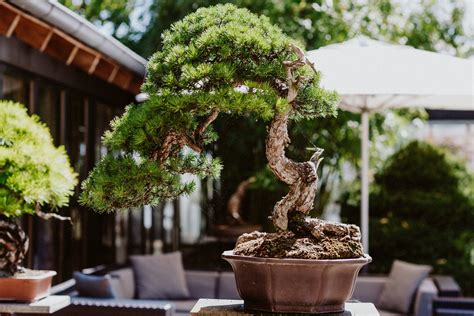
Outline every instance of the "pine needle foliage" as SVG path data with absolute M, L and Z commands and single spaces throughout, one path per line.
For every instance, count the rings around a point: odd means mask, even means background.
M 47 204 L 53 208 L 66 206 L 77 182 L 77 176 L 70 164 L 69 159 L 63 146 L 55 147 L 49 130 L 37 115 L 29 116 L 25 107 L 21 104 L 8 101 L 0 101 L 0 214 L 9 217 L 18 217 L 24 214 L 33 214 L 37 204 L 42 205 Z
M 285 61 L 297 60 L 297 56 L 291 48 L 293 41 L 266 17 L 253 14 L 247 10 L 228 4 L 200 9 L 174 24 L 163 36 L 163 47 L 149 59 L 146 80 L 141 89 L 151 97 L 142 104 L 128 106 L 124 115 L 114 120 L 102 139 L 110 151 L 98 164 L 84 183 L 81 202 L 101 212 L 150 204 L 191 192 L 194 187 L 193 183 L 180 183 L 180 174 L 190 173 L 202 176 L 218 176 L 221 167 L 218 160 L 207 158 L 204 147 L 218 138 L 211 124 L 218 114 L 250 115 L 268 122 L 279 112 L 288 110 Z M 319 74 L 308 67 L 304 67 L 297 71 L 300 76 L 304 76 L 297 99 L 291 105 L 293 118 L 311 118 L 335 114 L 336 94 L 319 88 Z M 188 146 L 192 151 L 182 149 Z

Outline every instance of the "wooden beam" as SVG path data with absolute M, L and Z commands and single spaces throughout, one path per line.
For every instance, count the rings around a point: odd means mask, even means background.
M 132 79 L 126 82 L 122 79 L 125 72 L 128 77 L 139 78 L 140 76 L 125 68 L 107 56 L 103 56 L 99 51 L 81 42 L 70 35 L 55 27 L 26 12 L 21 9 L 10 4 L 4 0 L 0 0 L 0 6 L 5 8 L 11 12 L 14 17 L 11 23 L 6 25 L 3 31 L 7 38 L 11 37 L 21 27 L 23 20 L 31 21 L 44 28 L 42 37 L 38 38 L 37 42 L 33 44 L 22 38 L 19 39 L 43 53 L 63 61 L 69 66 L 74 65 L 80 51 L 84 51 L 95 57 L 93 61 L 79 67 L 85 72 L 90 75 L 94 75 L 99 78 L 121 88 L 122 90 L 134 93 L 136 92 L 136 84 L 132 85 Z M 102 68 L 101 72 L 102 76 L 95 74 L 96 69 L 100 66 L 102 60 L 114 66 L 113 70 L 107 75 Z M 56 45 L 57 40 L 56 35 L 64 41 L 64 45 L 69 44 L 67 50 L 60 48 L 51 50 L 51 45 Z M 122 78 L 118 81 L 120 82 L 115 82 L 118 75 Z M 45 30 L 49 33 L 44 32 Z
M 15 30 L 19 22 L 21 17 L 20 14 L 18 14 L 13 21 L 8 30 L 6 34 L 7 39 L 8 38 L 11 37 L 11 36 Z
M 48 34 L 42 44 L 40 48 L 40 52 L 44 52 L 44 51 L 46 48 L 54 32 L 54 28 L 51 28 L 50 32 Z
M 77 52 L 79 49 L 78 45 L 77 47 L 76 45 L 71 52 L 66 62 L 66 65 L 70 66 L 69 65 L 73 62 L 75 55 L 76 57 Z
M 92 63 L 88 71 L 88 74 L 92 74 L 95 70 L 100 60 L 101 56 L 102 55 L 98 54 L 95 57 L 95 58 Z
M 114 69 L 113 70 L 108 79 L 108 81 L 109 83 L 113 81 L 115 78 L 118 72 L 119 68 L 119 66 L 115 65 Z

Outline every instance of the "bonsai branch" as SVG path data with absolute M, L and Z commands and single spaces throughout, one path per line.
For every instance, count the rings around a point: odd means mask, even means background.
M 39 217 L 45 220 L 48 220 L 52 218 L 62 221 L 67 221 L 71 223 L 72 225 L 72 221 L 70 217 L 61 216 L 61 215 L 54 213 L 46 213 L 41 211 L 41 208 L 39 204 L 37 203 L 35 207 L 35 214 Z
M 228 202 L 227 209 L 228 207 L 228 212 L 231 216 L 233 220 L 237 221 L 238 224 L 243 224 L 245 223 L 241 216 L 241 205 L 247 189 L 251 184 L 255 182 L 256 178 L 255 177 L 251 177 L 241 182 L 240 182 L 235 192 L 231 196 Z
M 205 131 L 212 122 L 217 118 L 219 111 L 215 110 L 204 120 L 201 122 L 199 124 L 195 131 L 193 136 L 191 136 L 186 133 L 179 133 L 174 131 L 170 131 L 165 138 L 159 149 L 152 156 L 154 160 L 157 160 L 161 163 L 163 163 L 178 150 L 185 145 L 189 147 L 197 153 L 201 153 L 204 149 L 203 150 L 204 142 L 204 138 L 203 136 Z

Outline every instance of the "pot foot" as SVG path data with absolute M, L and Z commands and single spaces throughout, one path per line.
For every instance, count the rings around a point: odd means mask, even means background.
M 340 304 L 319 306 L 292 305 L 274 304 L 270 304 L 263 302 L 257 302 L 245 300 L 244 303 L 244 308 L 250 310 L 255 310 L 268 312 L 285 313 L 296 313 L 319 314 L 325 314 L 329 313 L 333 314 L 344 313 L 344 304 Z

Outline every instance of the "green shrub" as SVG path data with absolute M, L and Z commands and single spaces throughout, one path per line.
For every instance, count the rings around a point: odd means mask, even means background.
M 9 217 L 18 217 L 27 213 L 34 214 L 36 205 L 48 205 L 55 208 L 67 205 L 69 199 L 77 182 L 76 175 L 69 163 L 69 159 L 63 146 L 55 147 L 49 130 L 36 115 L 29 116 L 25 107 L 21 104 L 8 101 L 0 101 L 0 214 Z
M 471 262 L 472 241 L 474 240 L 474 176 L 463 164 L 456 160 L 445 150 L 423 142 L 414 141 L 393 155 L 382 170 L 375 175 L 375 182 L 370 199 L 370 253 L 374 259 L 370 267 L 373 272 L 388 272 L 394 259 L 398 259 L 432 265 L 435 273 L 453 275 L 462 286 L 466 294 L 474 294 L 474 267 Z

